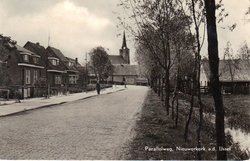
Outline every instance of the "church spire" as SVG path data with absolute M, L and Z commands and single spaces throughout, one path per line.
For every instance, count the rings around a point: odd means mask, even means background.
M 125 48 L 123 47 L 127 48 L 126 39 L 125 30 L 123 34 L 123 39 L 122 48 Z

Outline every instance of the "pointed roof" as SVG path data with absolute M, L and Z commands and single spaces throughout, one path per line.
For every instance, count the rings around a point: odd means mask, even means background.
M 125 30 L 123 34 L 123 39 L 122 48 L 125 48 L 123 47 L 127 48 L 126 39 Z

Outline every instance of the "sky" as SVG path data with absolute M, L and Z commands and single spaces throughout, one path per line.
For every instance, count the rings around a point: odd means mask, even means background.
M 6 36 L 11 36 L 13 40 L 16 40 L 19 45 L 23 46 L 27 41 L 38 42 L 47 48 L 49 39 L 49 45 L 60 49 L 66 56 L 74 58 L 77 56 L 81 63 L 83 63 L 85 58 L 85 54 L 95 47 L 102 46 L 107 49 L 107 52 L 112 55 L 118 55 L 122 42 L 122 38 L 123 28 L 117 28 L 118 21 L 116 13 L 120 13 L 124 11 L 116 6 L 120 0 L 0 0 L 0 33 Z M 250 0 L 224 0 L 225 8 L 229 15 L 222 23 L 218 24 L 219 45 L 220 55 L 222 57 L 224 48 L 227 41 L 231 41 L 233 49 L 236 54 L 240 45 L 245 41 L 250 42 L 250 23 L 243 19 L 248 19 L 244 14 L 250 4 Z M 134 49 L 132 37 L 128 37 L 128 46 L 131 50 L 131 55 L 132 63 L 134 63 Z M 237 23 L 236 29 L 232 32 L 221 28 L 232 24 Z M 202 51 L 202 55 L 207 55 L 207 47 L 205 42 Z

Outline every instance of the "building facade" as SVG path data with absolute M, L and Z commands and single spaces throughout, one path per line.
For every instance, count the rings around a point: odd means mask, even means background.
M 10 80 L 11 82 L 9 86 L 15 89 L 21 93 L 21 97 L 24 98 L 28 98 L 32 97 L 41 96 L 42 94 L 42 90 L 39 85 L 39 82 L 41 79 L 43 67 L 41 57 L 37 54 L 20 46 L 16 44 L 15 49 L 10 52 L 9 55 L 8 64 L 7 62 L 9 77 L 10 75 Z

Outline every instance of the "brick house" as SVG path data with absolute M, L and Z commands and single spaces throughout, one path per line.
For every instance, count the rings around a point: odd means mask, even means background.
M 42 95 L 42 93 L 41 89 L 37 85 L 41 77 L 41 72 L 44 68 L 40 55 L 37 54 L 20 46 L 16 44 L 15 49 L 10 51 L 9 53 L 9 57 L 7 65 L 8 71 L 10 78 L 11 82 L 9 86 L 16 89 L 17 90 L 21 93 L 22 98 L 24 98 L 37 97 Z
M 70 71 L 66 72 L 68 73 L 68 81 L 69 91 L 70 93 L 81 92 L 83 89 L 84 91 L 84 83 L 86 75 L 85 70 L 84 72 L 84 67 L 78 62 L 78 58 L 73 59 L 68 57 L 65 58 L 69 61 L 66 62 L 70 70 Z
M 76 61 L 73 59 L 65 57 L 63 53 L 60 50 L 53 47 L 49 47 L 45 50 L 47 50 L 48 58 L 51 64 L 55 67 L 55 64 L 59 63 L 58 66 L 61 69 L 58 71 L 54 70 L 49 70 L 47 71 L 51 73 L 54 72 L 61 72 L 61 74 L 54 77 L 55 84 L 57 84 L 61 83 L 61 87 L 63 93 L 68 92 L 72 93 L 76 92 L 80 92 L 81 90 L 78 85 L 79 73 L 78 69 L 76 67 Z M 60 80 L 60 82 L 57 82 L 57 80 Z M 78 65 L 80 64 L 78 63 L 77 63 Z
M 47 95 L 47 77 L 46 72 L 47 74 L 46 69 L 47 71 L 46 67 L 46 63 L 47 59 L 46 54 L 46 49 L 38 43 L 34 43 L 29 41 L 24 45 L 24 48 L 33 52 L 39 55 L 41 59 L 41 63 L 43 67 L 45 68 L 41 69 L 41 73 L 40 78 L 36 85 L 41 88 L 41 95 L 39 96 L 43 96 Z
M 51 47 L 50 46 L 46 48 L 47 60 L 47 71 L 48 83 L 49 81 L 48 86 L 50 93 L 50 95 L 55 95 L 59 94 L 66 93 L 67 89 L 65 79 L 64 79 L 66 72 L 67 69 L 61 59 L 55 53 L 58 49 Z

